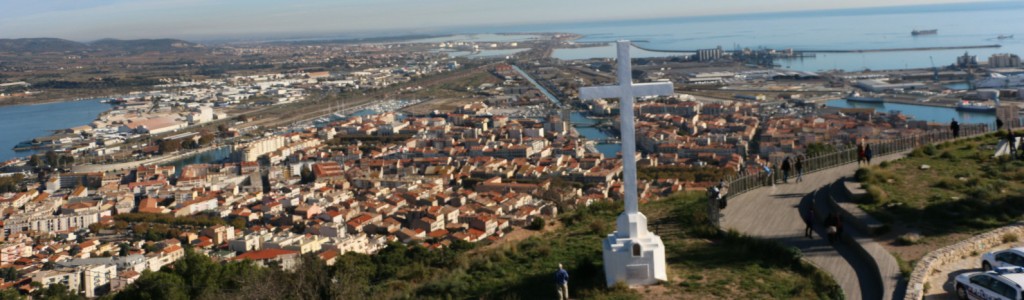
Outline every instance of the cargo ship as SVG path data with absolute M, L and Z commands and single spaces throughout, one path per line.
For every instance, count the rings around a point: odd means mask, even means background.
M 923 35 L 933 35 L 937 34 L 937 29 L 931 29 L 927 30 L 913 30 L 911 34 L 914 36 Z
M 862 96 L 857 93 L 852 93 L 843 99 L 853 102 L 874 103 L 884 103 L 883 99 L 879 97 L 866 97 Z
M 995 106 L 980 104 L 965 100 L 964 100 L 956 106 L 956 111 L 980 112 L 993 112 L 996 110 Z
M 1000 35 L 996 38 L 1000 40 L 1007 39 L 1013 39 L 1014 37 L 1014 35 Z

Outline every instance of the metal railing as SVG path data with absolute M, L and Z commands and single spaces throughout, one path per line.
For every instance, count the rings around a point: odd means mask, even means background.
M 934 130 L 911 136 L 870 143 L 872 150 L 873 158 L 909 150 L 925 145 L 949 141 L 954 139 L 951 130 Z M 759 171 L 752 174 L 740 174 L 729 176 L 724 180 L 728 185 L 727 197 L 732 198 L 760 187 L 769 186 L 782 179 L 777 167 L 770 172 Z M 806 159 L 803 163 L 804 176 L 817 171 L 825 170 L 856 162 L 858 155 L 856 146 L 842 146 L 835 151 L 825 154 Z M 960 139 L 970 138 L 989 133 L 988 126 L 981 124 L 963 125 L 960 130 Z M 716 224 L 714 216 L 721 216 L 716 205 L 709 204 L 709 214 L 712 218 L 712 225 Z

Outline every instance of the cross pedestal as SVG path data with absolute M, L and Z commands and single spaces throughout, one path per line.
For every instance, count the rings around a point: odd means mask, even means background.
M 635 97 L 653 96 L 658 95 L 666 96 L 673 95 L 673 85 L 669 82 L 634 84 L 632 80 L 631 62 L 629 53 L 630 41 L 618 41 L 617 71 L 618 85 L 580 88 L 580 99 L 620 98 L 620 126 L 622 146 L 621 152 L 623 161 L 624 199 L 625 211 L 617 217 L 617 231 L 607 236 L 603 242 L 603 255 L 607 286 L 622 282 L 630 286 L 655 284 L 659 281 L 667 280 L 664 244 L 660 237 L 648 231 L 647 219 L 638 209 L 636 153 L 634 148 L 636 143 L 633 104 Z

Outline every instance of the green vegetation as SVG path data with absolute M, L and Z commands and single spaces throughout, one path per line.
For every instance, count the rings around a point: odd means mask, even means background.
M 17 174 L 10 176 L 0 177 L 0 193 L 17 192 L 21 192 L 24 190 L 20 184 L 25 178 L 25 176 L 21 174 Z
M 680 166 L 660 166 L 658 167 L 644 167 L 638 169 L 638 179 L 645 180 L 667 179 L 671 178 L 686 181 L 708 182 L 706 181 L 716 182 L 733 173 L 732 171 L 724 168 L 716 167 L 702 167 Z
M 200 226 L 205 227 L 217 225 L 225 225 L 225 220 L 215 216 L 200 215 L 177 217 L 165 214 L 130 213 L 125 213 L 114 216 L 115 220 L 123 221 L 131 223 L 156 223 L 180 226 Z
M 819 143 L 811 143 L 806 146 L 806 156 L 811 158 L 825 154 L 832 153 L 836 151 L 835 147 L 831 144 L 827 143 L 823 143 L 817 142 Z
M 1024 207 L 1024 161 L 1012 160 L 1006 157 L 992 158 L 993 150 L 999 139 L 998 135 L 990 135 L 936 145 L 930 145 L 913 150 L 906 158 L 882 166 L 866 168 L 857 171 L 856 177 L 862 182 L 873 201 L 861 206 L 867 211 L 890 225 L 912 228 L 928 238 L 956 233 L 972 233 L 1010 224 L 1021 220 Z M 929 165 L 930 169 L 922 170 L 921 165 Z
M 259 268 L 247 262 L 214 263 L 211 259 L 188 250 L 185 258 L 158 272 L 146 272 L 133 286 L 113 298 L 118 299 L 473 299 L 545 299 L 553 297 L 552 274 L 560 262 L 570 271 L 570 291 L 575 299 L 638 299 L 646 296 L 622 287 L 605 288 L 600 240 L 613 230 L 615 218 L 622 209 L 621 203 L 600 203 L 565 214 L 560 218 L 563 228 L 533 236 L 520 241 L 485 247 L 459 241 L 444 249 L 430 250 L 417 245 L 390 244 L 387 248 L 372 256 L 352 253 L 341 255 L 332 267 L 312 255 L 303 256 L 295 272 L 290 273 L 274 268 Z M 771 241 L 750 238 L 734 233 L 722 233 L 706 224 L 703 192 L 677 195 L 643 205 L 643 209 L 665 240 L 670 280 L 653 292 L 669 295 L 711 295 L 721 298 L 740 298 L 755 294 L 760 298 L 841 298 L 841 291 L 830 277 L 801 260 L 799 251 Z
M 143 239 L 150 241 L 156 241 L 173 238 L 177 238 L 182 231 L 182 227 L 208 227 L 216 225 L 226 225 L 225 220 L 215 216 L 201 215 L 178 217 L 165 214 L 130 213 L 115 215 L 115 222 L 112 227 L 116 230 L 120 231 L 127 228 L 130 222 L 132 225 L 132 232 L 136 238 Z
M 841 289 L 829 275 L 800 259 L 801 253 L 797 250 L 772 241 L 753 238 L 733 232 L 721 233 L 707 223 L 706 200 L 704 193 L 675 194 L 662 200 L 649 203 L 641 208 L 653 224 L 664 223 L 657 226 L 667 249 L 666 256 L 669 263 L 669 277 L 679 282 L 668 286 L 671 294 L 713 295 L 717 298 L 744 298 L 755 294 L 760 298 L 791 299 L 802 298 L 839 299 L 843 297 Z

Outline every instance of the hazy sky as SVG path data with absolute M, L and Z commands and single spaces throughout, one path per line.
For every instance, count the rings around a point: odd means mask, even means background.
M 964 2 L 974 2 L 978 0 L 681 0 L 462 0 L 162 0 L 0 0 L 0 38 L 55 37 L 87 42 L 102 38 L 173 38 L 196 39 L 269 36 L 346 34 L 357 33 L 431 33 L 450 28 L 470 28 L 483 25 L 503 25 L 630 19 L 788 11 Z

